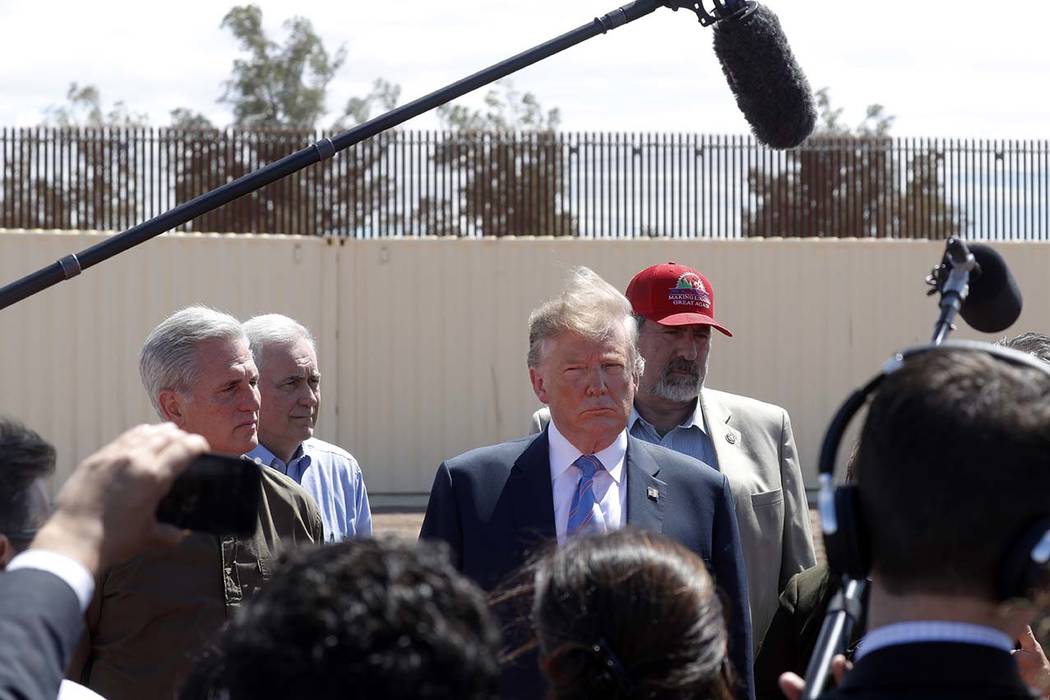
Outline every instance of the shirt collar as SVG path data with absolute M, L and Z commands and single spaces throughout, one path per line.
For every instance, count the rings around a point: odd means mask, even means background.
M 286 464 L 261 443 L 260 443 L 252 450 L 246 454 L 247 457 L 265 466 L 269 466 L 278 470 L 284 472 L 292 465 L 296 464 L 300 460 L 305 460 L 304 467 L 309 465 L 310 461 L 310 457 L 305 450 L 306 442 L 299 445 L 288 464 Z
M 548 431 L 550 469 L 552 482 L 569 469 L 583 453 L 558 431 L 552 416 Z M 615 440 L 607 447 L 595 454 L 612 478 L 617 484 L 621 483 L 627 446 L 627 429 L 621 431 Z
M 941 642 L 950 642 L 982 645 L 1010 652 L 1013 648 L 1013 643 L 1009 636 L 995 628 L 976 624 L 950 621 L 928 620 L 897 622 L 869 632 L 859 644 L 855 656 L 858 660 L 863 656 L 881 648 L 903 644 Z
M 695 401 L 694 410 L 676 427 L 686 429 L 696 427 L 702 432 L 706 434 L 702 403 L 700 402 L 698 397 Z M 633 431 L 635 424 L 640 421 L 645 428 L 656 434 L 655 428 L 638 413 L 635 406 L 633 404 L 628 419 L 627 427 L 629 431 Z

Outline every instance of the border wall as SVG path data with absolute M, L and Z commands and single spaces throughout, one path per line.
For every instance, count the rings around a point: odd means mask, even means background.
M 585 263 L 622 290 L 636 270 L 670 259 L 702 269 L 715 287 L 716 316 L 735 333 L 733 339 L 716 335 L 707 384 L 784 405 L 790 412 L 807 482 L 814 487 L 817 451 L 829 417 L 850 390 L 871 375 L 896 348 L 929 340 L 936 314 L 936 298 L 925 296 L 924 277 L 942 254 L 943 242 L 828 239 L 594 241 L 544 238 L 359 240 L 284 236 L 166 234 L 0 313 L 0 413 L 21 419 L 58 447 L 57 486 L 80 460 L 130 425 L 156 419 L 139 381 L 136 362 L 143 339 L 158 322 L 183 305 L 203 303 L 242 317 L 276 311 L 297 318 L 316 334 L 323 381 L 318 436 L 351 450 L 361 463 L 375 505 L 422 505 L 439 461 L 471 448 L 523 435 L 538 403 L 531 390 L 525 365 L 528 312 L 562 286 L 568 267 Z M 1006 242 L 995 244 L 1017 278 L 1026 302 L 1021 318 L 1005 335 L 1031 330 L 1050 331 L 1050 242 Z M 104 234 L 48 231 L 0 231 L 0 282 L 5 284 L 67 254 L 97 243 Z M 996 339 L 962 327 L 956 337 Z

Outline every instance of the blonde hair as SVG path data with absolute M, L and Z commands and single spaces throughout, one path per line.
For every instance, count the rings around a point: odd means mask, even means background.
M 589 268 L 581 266 L 571 269 L 568 283 L 561 293 L 532 311 L 529 318 L 529 347 L 527 363 L 530 368 L 538 367 L 542 359 L 544 341 L 555 337 L 568 330 L 596 340 L 606 340 L 618 328 L 624 328 L 627 343 L 626 352 L 629 368 L 635 376 L 640 376 L 644 367 L 644 361 L 637 349 L 637 324 L 633 317 L 631 304 L 624 295 Z

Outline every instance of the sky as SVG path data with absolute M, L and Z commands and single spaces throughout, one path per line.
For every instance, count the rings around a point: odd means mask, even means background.
M 797 59 L 814 90 L 826 87 L 849 125 L 861 121 L 866 105 L 879 102 L 895 117 L 893 135 L 965 138 L 1042 139 L 1050 136 L 1050 54 L 1045 30 L 1050 24 L 1050 2 L 1027 0 L 1001 4 L 966 0 L 886 4 L 859 0 L 771 0 L 764 4 L 777 13 Z M 89 3 L 0 0 L 0 126 L 31 126 L 40 122 L 46 107 L 61 105 L 71 82 L 98 86 L 105 106 L 119 100 L 157 126 L 167 125 L 171 109 L 184 106 L 204 113 L 220 126 L 230 124 L 230 111 L 217 101 L 239 50 L 220 22 L 233 3 L 199 0 L 158 3 L 147 0 L 99 0 Z M 283 22 L 295 15 L 309 18 L 329 49 L 346 46 L 347 61 L 329 86 L 329 125 L 352 95 L 363 95 L 377 76 L 400 85 L 405 102 L 585 23 L 617 7 L 617 0 L 373 0 L 259 0 L 268 32 L 280 42 Z M 747 126 L 736 107 L 711 47 L 711 30 L 701 27 L 691 13 L 660 8 L 650 15 L 523 70 L 513 76 L 515 88 L 534 93 L 544 108 L 559 107 L 563 130 L 746 133 Z M 424 114 L 405 125 L 411 128 L 436 128 L 436 117 Z

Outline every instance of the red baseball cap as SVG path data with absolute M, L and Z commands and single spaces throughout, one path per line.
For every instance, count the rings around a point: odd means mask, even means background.
M 660 324 L 670 326 L 697 324 L 708 325 L 731 337 L 732 333 L 714 320 L 714 298 L 713 289 L 705 276 L 695 269 L 672 262 L 645 268 L 631 279 L 625 294 L 631 303 L 635 313 Z

